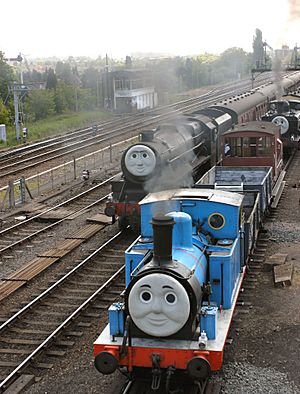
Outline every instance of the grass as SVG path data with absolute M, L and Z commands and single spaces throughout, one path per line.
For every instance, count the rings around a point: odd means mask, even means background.
M 53 136 L 60 135 L 73 130 L 91 125 L 108 119 L 112 117 L 112 114 L 100 110 L 95 111 L 70 113 L 49 117 L 49 118 L 32 123 L 27 123 L 26 126 L 28 130 L 28 140 L 32 142 Z M 16 132 L 14 127 L 9 126 L 6 131 L 7 135 L 7 142 L 0 142 L 0 147 L 10 147 L 18 145 L 16 138 Z M 20 127 L 20 136 L 22 140 L 22 127 Z

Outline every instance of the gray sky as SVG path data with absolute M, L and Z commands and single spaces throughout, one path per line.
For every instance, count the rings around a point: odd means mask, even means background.
M 279 48 L 283 44 L 294 47 L 300 37 L 300 0 L 153 0 L 53 0 L 49 1 L 37 0 L 1 0 L 0 48 L 7 57 L 14 57 L 20 52 L 30 58 L 50 56 L 66 57 L 71 56 L 89 56 L 95 58 L 106 53 L 111 57 L 122 58 L 135 52 L 155 52 L 179 55 L 188 55 L 204 53 L 220 53 L 230 47 L 240 47 L 247 51 L 252 51 L 252 42 L 256 27 L 263 31 L 263 38 L 274 48 Z M 293 8 L 293 19 L 290 15 Z

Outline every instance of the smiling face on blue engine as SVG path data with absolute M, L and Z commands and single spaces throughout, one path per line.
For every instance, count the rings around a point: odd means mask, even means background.
M 190 310 L 190 301 L 186 291 L 182 285 L 175 279 L 168 275 L 160 273 L 153 273 L 143 277 L 134 284 L 130 292 L 128 299 L 128 307 L 132 320 L 139 329 L 146 334 L 157 337 L 163 337 L 172 335 L 178 332 L 185 324 L 189 318 Z
M 128 150 L 125 156 L 125 165 L 127 170 L 133 175 L 138 177 L 146 176 L 150 175 L 153 171 L 155 167 L 156 163 L 156 159 L 155 154 L 152 149 L 145 145 L 134 145 Z

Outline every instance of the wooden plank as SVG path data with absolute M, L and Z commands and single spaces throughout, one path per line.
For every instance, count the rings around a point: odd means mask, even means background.
M 47 356 L 52 357 L 61 357 L 65 355 L 66 353 L 65 351 L 59 350 L 48 350 L 46 353 Z
M 47 257 L 60 258 L 64 256 L 69 253 L 70 253 L 70 250 L 59 249 L 57 248 L 52 248 L 54 249 L 50 249 L 39 254 L 38 253 L 38 257 Z
M 70 250 L 74 249 L 78 246 L 82 244 L 83 241 L 79 239 L 66 239 L 60 243 L 57 247 L 59 249 Z
M 280 264 L 284 264 L 286 262 L 288 255 L 289 254 L 281 253 L 276 253 L 276 254 L 269 256 L 268 260 L 271 261 L 272 261 L 278 265 Z
M 72 220 L 82 215 L 87 213 L 88 211 L 89 213 L 90 208 L 87 208 L 89 209 L 85 209 L 80 211 L 75 212 L 71 215 L 67 217 L 67 220 Z
M 8 387 L 5 391 L 6 394 L 17 394 L 23 391 L 24 390 L 29 386 L 35 382 L 35 376 L 33 375 L 29 375 L 26 374 L 22 375 L 12 384 Z
M 34 365 L 36 368 L 45 369 L 51 369 L 53 368 L 53 364 L 47 363 L 34 363 Z
M 74 343 L 76 342 L 70 341 L 57 341 L 56 343 L 55 341 L 55 346 L 64 347 L 70 347 L 74 346 Z
M 269 256 L 265 262 L 264 261 L 263 267 L 265 272 L 269 272 L 270 271 L 276 266 L 285 264 L 288 254 L 276 253 L 276 254 Z
M 42 203 L 35 201 L 31 201 L 31 202 L 24 205 L 22 211 L 25 213 L 30 213 L 38 211 L 42 212 L 49 208 L 50 207 Z
M 72 331 L 69 331 L 65 332 L 65 335 L 68 336 L 81 337 L 83 334 L 83 332 Z
M 87 222 L 102 224 L 112 224 L 112 218 L 107 216 L 104 214 L 99 213 L 89 218 L 87 218 Z
M 60 322 L 38 321 L 34 321 L 25 319 L 21 321 L 24 322 L 24 323 L 36 326 L 43 326 L 50 327 L 48 326 L 57 327 L 60 325 Z
M 10 276 L 2 279 L 5 283 L 0 284 L 0 301 L 2 300 L 22 286 L 29 280 L 33 278 L 64 256 L 79 245 L 105 227 L 101 224 L 90 224 L 85 226 L 77 232 L 72 234 L 63 241 L 55 248 L 43 252 L 19 270 L 14 273 Z M 64 210 L 63 213 L 65 215 L 69 212 Z M 63 212 L 60 210 L 56 211 L 57 212 Z
M 81 239 L 65 239 L 64 241 L 60 243 L 54 248 L 41 253 L 41 254 L 37 256 L 41 257 L 57 257 L 61 258 L 80 245 L 84 241 Z
M 10 331 L 18 333 L 26 334 L 37 335 L 45 335 L 49 334 L 49 331 L 41 330 L 36 330 L 21 328 L 11 328 Z
M 75 232 L 66 238 L 71 239 L 83 239 L 85 240 L 89 238 L 95 234 L 99 231 L 104 227 L 103 225 L 95 224 L 90 224 L 92 225 L 88 225 L 84 226 L 81 230 Z
M 18 366 L 19 364 L 19 362 L 17 361 L 0 361 L 0 367 L 3 368 L 14 368 Z
M 6 278 L 5 282 L 0 284 L 0 300 L 2 300 L 22 286 L 29 280 L 37 275 L 50 266 L 58 260 L 58 258 L 39 257 L 30 261 L 26 266 L 12 274 L 10 277 Z
M 290 285 L 292 284 L 292 280 L 293 270 L 294 267 L 292 263 L 284 263 L 286 264 L 274 266 L 273 268 L 274 278 L 274 282 L 275 284 Z
M 9 344 L 34 345 L 40 345 L 42 341 L 40 340 L 23 339 L 21 338 L 8 338 L 2 337 L 1 340 L 3 342 Z
M 24 355 L 31 354 L 32 352 L 32 350 L 26 349 L 17 349 L 5 348 L 1 348 L 0 350 L 0 354 L 13 354 L 15 355 L 20 354 Z
M 61 208 L 58 209 L 54 211 L 51 211 L 47 212 L 39 217 L 40 220 L 44 220 L 55 221 L 60 220 L 64 218 L 69 215 L 73 214 L 74 212 L 75 211 L 71 211 Z

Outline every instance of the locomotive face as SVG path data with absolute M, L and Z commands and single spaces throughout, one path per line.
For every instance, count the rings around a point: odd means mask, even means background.
M 288 131 L 289 127 L 289 123 L 287 119 L 283 116 L 277 116 L 272 119 L 272 123 L 273 123 L 281 127 L 281 135 L 285 134 Z
M 133 145 L 127 152 L 125 156 L 125 165 L 127 169 L 132 175 L 137 176 L 147 176 L 152 173 L 155 167 L 156 163 L 156 158 L 154 152 L 148 147 L 144 145 Z
M 143 277 L 135 283 L 130 292 L 128 300 L 128 304 L 129 312 L 134 323 L 140 330 L 149 335 L 159 337 L 172 335 L 178 332 L 185 324 L 188 319 L 190 311 L 190 302 L 186 291 L 182 285 L 175 279 L 162 273 L 153 273 Z

